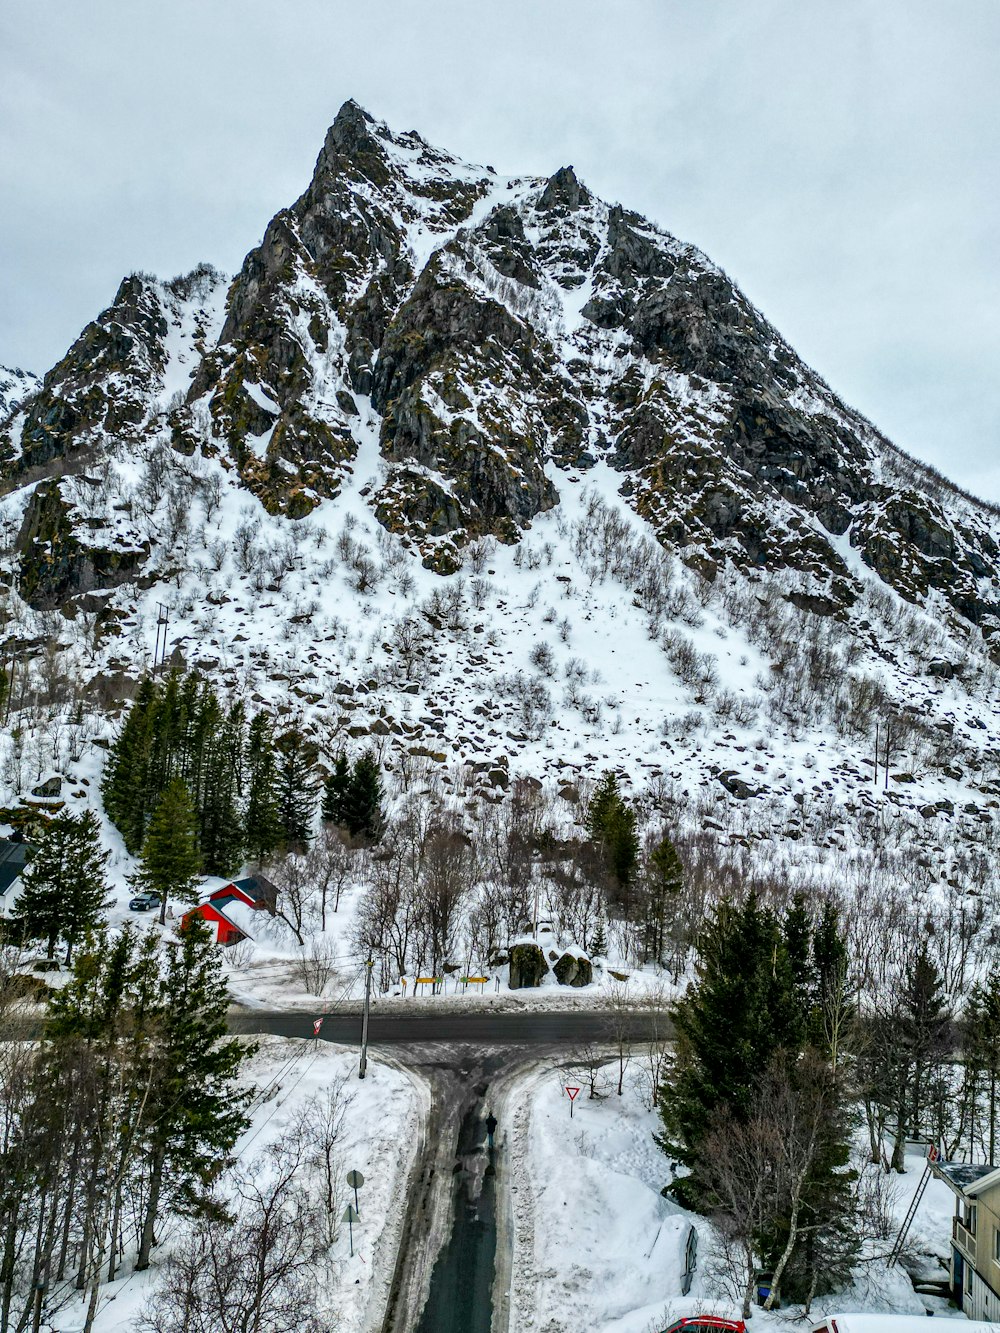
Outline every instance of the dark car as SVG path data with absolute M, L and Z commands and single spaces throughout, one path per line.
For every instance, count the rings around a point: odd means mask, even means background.
M 139 912 L 151 910 L 157 908 L 161 905 L 161 897 L 154 892 L 146 892 L 134 896 L 129 902 L 129 910 Z

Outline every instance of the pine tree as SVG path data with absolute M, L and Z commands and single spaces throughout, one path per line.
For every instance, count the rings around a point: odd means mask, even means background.
M 332 823 L 340 827 L 347 827 L 347 812 L 349 807 L 352 778 L 351 768 L 346 754 L 342 750 L 335 758 L 333 771 L 325 781 L 322 808 L 322 817 L 325 822 Z
M 902 1121 L 908 1120 L 911 1131 L 919 1132 L 926 1101 L 928 1076 L 932 1068 L 945 1055 L 951 1016 L 946 1006 L 943 982 L 939 969 L 930 954 L 926 937 L 907 971 L 903 995 L 902 1021 L 899 1036 L 900 1045 L 906 1053 L 908 1063 L 909 1107 L 903 1111 Z
M 156 1224 L 165 1204 L 185 1215 L 203 1213 L 211 1207 L 209 1196 L 219 1161 L 225 1157 L 248 1122 L 245 1112 L 249 1096 L 237 1086 L 240 1067 L 256 1048 L 227 1035 L 228 989 L 222 970 L 221 955 L 203 921 L 192 916 L 180 930 L 180 946 L 171 952 L 162 989 L 160 1018 L 161 1076 L 154 1087 L 143 1121 L 149 1182 L 146 1194 L 136 1269 L 148 1268 Z
M 12 925 L 25 939 L 45 939 L 49 959 L 53 958 L 57 942 L 61 940 L 67 945 L 66 966 L 70 965 L 74 948 L 98 923 L 108 898 L 104 872 L 108 854 L 101 850 L 98 820 L 93 811 L 86 811 L 81 817 L 65 811 L 53 818 L 40 839 L 38 848 L 22 876 L 22 890 L 12 914 Z
M 134 881 L 138 889 L 159 894 L 161 899 L 160 922 L 165 923 L 168 897 L 192 903 L 197 901 L 196 887 L 201 870 L 202 861 L 198 843 L 196 815 L 188 790 L 182 779 L 176 778 L 169 783 L 153 813 L 142 849 L 141 862 Z
M 293 728 L 282 736 L 277 743 L 278 759 L 278 802 L 284 842 L 291 847 L 304 846 L 311 839 L 316 803 L 317 782 L 314 776 L 315 760 L 315 747 L 309 744 L 299 728 Z
M 812 921 L 806 906 L 806 895 L 800 891 L 795 893 L 785 915 L 783 926 L 784 941 L 797 993 L 803 1005 L 807 1006 L 812 999 L 814 988 L 812 949 Z
M 812 949 L 812 994 L 809 1012 L 809 1040 L 814 1047 L 827 1055 L 834 1070 L 838 1066 L 843 1036 L 853 1013 L 849 986 L 847 949 L 841 930 L 839 912 L 835 904 L 828 899 L 824 904 L 813 934 Z
M 141 847 L 149 811 L 147 805 L 153 717 L 158 696 L 156 682 L 147 676 L 140 684 L 136 697 L 111 748 L 102 783 L 102 794 L 106 812 L 121 832 L 126 848 L 133 854 L 137 854 Z
M 256 862 L 263 862 L 281 843 L 283 835 L 278 792 L 279 777 L 273 737 L 269 721 L 264 713 L 258 713 L 250 724 L 245 753 L 247 796 L 243 819 L 247 852 Z
M 213 694 L 205 711 L 206 727 L 198 767 L 201 794 L 196 801 L 199 811 L 199 839 L 205 873 L 219 875 L 231 874 L 238 868 L 244 858 L 244 830 L 239 808 L 239 785 L 243 754 L 243 713 L 239 705 L 224 718 Z
M 761 907 L 752 893 L 740 907 L 723 900 L 700 935 L 697 980 L 673 1009 L 677 1036 L 676 1058 L 671 1075 L 661 1088 L 660 1109 L 666 1132 L 660 1143 L 671 1156 L 689 1168 L 691 1174 L 676 1181 L 675 1192 L 688 1206 L 697 1206 L 704 1188 L 698 1173 L 701 1146 L 717 1109 L 724 1104 L 738 1121 L 746 1120 L 755 1083 L 779 1050 L 796 1050 L 800 1027 L 793 976 L 779 924 L 771 911 Z
M 983 1137 L 988 1162 L 996 1162 L 997 1138 L 998 1081 L 1000 1083 L 1000 967 L 994 966 L 986 978 L 973 986 L 967 1001 L 963 1026 L 963 1049 L 966 1067 L 973 1076 L 974 1091 L 978 1091 L 980 1078 L 985 1084 L 987 1103 L 986 1131 Z
M 619 794 L 616 774 L 609 771 L 603 777 L 588 808 L 586 822 L 591 838 L 603 848 L 608 868 L 624 897 L 637 869 L 639 854 L 639 843 L 636 815 Z
M 377 762 L 370 753 L 365 753 L 354 764 L 349 783 L 345 823 L 352 837 L 361 837 L 370 842 L 376 842 L 381 835 L 384 824 L 383 803 L 383 790 Z
M 649 855 L 645 883 L 645 901 L 643 907 L 643 932 L 647 956 L 659 962 L 663 960 L 669 926 L 674 916 L 677 902 L 683 889 L 683 867 L 679 856 L 670 838 L 665 835 Z
M 599 920 L 595 931 L 590 943 L 590 947 L 589 951 L 592 958 L 605 957 L 607 953 L 607 942 L 604 924 L 603 920 Z

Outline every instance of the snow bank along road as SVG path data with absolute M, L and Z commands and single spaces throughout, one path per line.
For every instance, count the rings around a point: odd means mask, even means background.
M 479 1046 L 564 1046 L 576 1043 L 610 1042 L 616 1038 L 619 1019 L 597 1009 L 592 1011 L 512 1013 L 424 1013 L 396 1016 L 372 1015 L 369 1024 L 369 1040 L 372 1045 L 412 1046 L 430 1043 L 463 1044 Z M 234 1034 L 268 1034 L 289 1037 L 313 1038 L 313 1019 L 323 1012 L 320 1005 L 313 1013 L 301 1013 L 230 1010 L 229 1027 Z M 358 1014 L 331 1014 L 324 1017 L 320 1039 L 351 1045 L 360 1039 L 361 1020 Z M 627 1038 L 634 1043 L 671 1034 L 663 1015 L 654 1016 L 638 1010 L 627 1017 Z M 399 1051 L 396 1058 L 407 1064 L 406 1051 Z M 424 1063 L 421 1055 L 413 1063 Z
M 526 1065 L 536 1065 L 548 1055 L 557 1064 L 582 1047 L 611 1046 L 622 1028 L 631 1043 L 665 1032 L 663 1018 L 638 1011 L 626 1017 L 593 1010 L 568 1012 L 498 1013 L 422 1013 L 398 1016 L 374 1015 L 369 1022 L 370 1045 L 391 1047 L 393 1062 L 414 1069 L 430 1087 L 431 1103 L 408 1186 L 408 1199 L 382 1333 L 413 1333 L 429 1295 L 435 1264 L 451 1232 L 456 1203 L 452 1182 L 461 1159 L 460 1126 L 471 1116 L 495 1106 L 500 1112 L 502 1141 L 508 1105 L 508 1086 Z M 489 1280 L 477 1281 L 463 1308 L 463 1326 L 473 1333 L 505 1327 L 510 1281 L 507 1164 L 499 1154 L 497 1207 L 499 1230 L 492 1301 Z M 314 1013 L 230 1011 L 230 1027 L 233 1032 L 313 1039 Z M 358 1044 L 361 1026 L 360 1014 L 325 1015 L 320 1035 L 324 1041 Z

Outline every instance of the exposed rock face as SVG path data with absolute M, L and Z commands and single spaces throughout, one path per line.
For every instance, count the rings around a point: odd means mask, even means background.
M 590 960 L 584 956 L 575 953 L 564 952 L 553 965 L 553 972 L 560 985 L 575 987 L 581 987 L 591 984 L 593 977 L 593 970 Z
M 26 398 L 36 391 L 39 385 L 39 380 L 32 372 L 0 365 L 0 422 L 14 412 Z
M 787 570 L 786 600 L 821 617 L 839 616 L 857 600 L 860 562 L 915 604 L 941 597 L 954 613 L 992 637 L 1000 627 L 996 587 L 999 525 L 995 514 L 913 463 L 836 398 L 726 276 L 701 253 L 620 206 L 600 202 L 567 166 L 548 178 L 499 179 L 491 168 L 465 165 L 411 133 L 395 133 L 349 101 L 329 129 L 305 193 L 274 217 L 229 288 L 208 268 L 168 285 L 134 274 L 0 432 L 0 462 L 7 484 L 85 470 L 100 451 L 164 444 L 180 455 L 218 456 L 271 511 L 301 519 L 358 472 L 375 515 L 439 572 L 458 569 L 465 544 L 485 534 L 514 544 L 536 516 L 558 504 L 563 478 L 604 460 L 621 475 L 622 492 L 663 543 L 706 576 L 728 564 L 754 578 L 760 569 Z M 31 595 L 50 597 L 118 574 L 95 563 L 72 571 L 65 542 Z M 55 502 L 47 490 L 36 500 L 27 534 Z M 13 398 L 0 375 L 0 418 Z M 23 551 L 43 548 L 26 534 Z
M 40 392 L 29 402 L 19 434 L 15 468 L 23 472 L 49 463 L 55 459 L 68 459 L 88 445 L 103 445 L 108 439 L 137 438 L 137 428 L 143 425 L 151 383 L 160 386 L 165 359 L 163 344 L 168 326 L 153 285 L 137 274 L 123 280 L 112 305 L 84 330 L 60 363 L 45 375 Z M 0 459 L 4 456 L 4 442 L 0 438 Z M 7 455 L 14 455 L 8 443 Z
M 114 587 L 137 576 L 150 551 L 147 543 L 137 545 L 112 533 L 108 533 L 81 525 L 60 481 L 49 481 L 37 486 L 26 510 L 16 545 L 18 556 L 18 590 L 29 604 L 42 610 L 59 606 L 70 596 Z

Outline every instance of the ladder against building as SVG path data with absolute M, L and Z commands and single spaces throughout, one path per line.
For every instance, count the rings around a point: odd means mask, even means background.
M 887 1267 L 891 1268 L 898 1262 L 911 1227 L 931 1177 L 932 1171 L 932 1163 L 938 1159 L 939 1151 L 935 1145 L 930 1145 L 922 1175 L 889 1254 L 887 1261 Z

